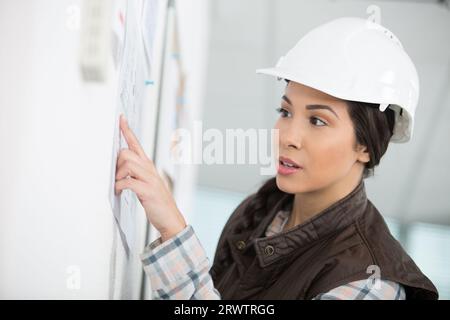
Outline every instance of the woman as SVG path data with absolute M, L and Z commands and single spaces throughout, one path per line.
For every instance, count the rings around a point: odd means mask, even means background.
M 141 256 L 145 271 L 150 278 L 153 298 L 166 299 L 438 299 L 437 290 L 390 233 L 380 213 L 366 197 L 364 180 L 373 174 L 373 168 L 378 165 L 390 142 L 407 142 L 412 135 L 414 113 L 418 99 L 418 80 L 415 68 L 396 37 L 380 25 L 357 18 L 340 18 L 314 29 L 301 39 L 275 67 L 256 71 L 285 79 L 287 85 L 278 111 L 281 115 L 274 127 L 279 130 L 279 159 L 277 176 L 270 179 L 254 194 L 247 197 L 232 213 L 221 234 L 212 267 L 191 225 L 187 225 L 175 203 L 133 134 L 121 118 L 121 127 L 131 149 L 121 151 L 118 162 L 116 192 L 128 187 L 137 194 L 151 223 L 160 231 L 161 237 L 149 245 Z

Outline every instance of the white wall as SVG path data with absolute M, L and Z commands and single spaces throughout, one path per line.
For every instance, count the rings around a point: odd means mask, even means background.
M 4 1 L 0 0 L 0 37 L 2 41 L 0 53 L 0 144 L 3 150 L 0 165 L 0 298 L 77 299 L 139 298 L 142 267 L 137 255 L 141 252 L 132 252 L 131 260 L 125 261 L 119 239 L 113 244 L 115 229 L 108 199 L 113 131 L 116 108 L 118 73 L 109 59 L 109 78 L 105 84 L 87 84 L 82 81 L 78 62 L 79 30 L 66 27 L 70 18 L 69 7 L 80 7 L 81 0 Z M 181 56 L 186 76 L 186 107 L 190 109 L 191 121 L 200 117 L 206 68 L 207 12 L 207 0 L 177 1 L 181 42 Z M 182 184 L 177 193 L 177 203 L 188 221 L 193 217 L 191 184 L 195 183 L 196 167 L 192 166 L 183 171 Z M 151 131 L 144 128 L 143 146 L 151 157 L 153 149 Z M 70 281 L 79 272 L 81 289 L 71 290 Z
M 81 81 L 78 64 L 78 31 L 73 31 L 66 27 L 68 5 L 77 5 L 81 1 L 67 0 L 23 1 L 2 1 L 0 5 L 0 37 L 2 41 L 0 53 L 0 143 L 2 150 L 0 169 L 0 298 L 109 298 L 109 269 L 112 244 L 113 221 L 107 194 L 108 188 L 115 104 L 115 88 L 117 81 L 113 73 L 107 83 L 99 85 L 86 84 Z M 71 275 L 75 277 L 80 272 L 80 290 L 71 290 L 67 285 Z

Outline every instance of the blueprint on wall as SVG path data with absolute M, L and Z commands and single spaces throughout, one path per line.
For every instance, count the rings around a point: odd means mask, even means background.
M 136 207 L 138 199 L 132 190 L 125 189 L 119 197 L 114 194 L 115 172 L 117 157 L 120 149 L 128 147 L 119 127 L 119 117 L 122 112 L 127 119 L 129 125 L 139 140 L 140 134 L 141 116 L 143 105 L 143 95 L 146 86 L 152 83 L 149 79 L 151 71 L 152 53 L 155 22 L 148 19 L 157 19 L 158 0 L 134 0 L 126 2 L 126 14 L 124 20 L 124 26 L 125 30 L 123 42 L 119 75 L 118 100 L 116 111 L 113 145 L 113 155 L 111 171 L 110 192 L 109 199 L 125 252 L 129 253 L 131 248 L 135 248 L 136 220 Z

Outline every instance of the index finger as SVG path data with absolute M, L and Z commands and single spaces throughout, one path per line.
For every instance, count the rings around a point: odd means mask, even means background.
M 127 122 L 123 114 L 121 114 L 120 117 L 120 127 L 123 133 L 128 145 L 129 149 L 137 153 L 140 157 L 144 158 L 148 158 L 147 157 L 137 138 L 133 132 L 129 127 Z

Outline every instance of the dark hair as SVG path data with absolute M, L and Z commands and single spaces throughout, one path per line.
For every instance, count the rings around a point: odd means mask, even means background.
M 374 167 L 378 165 L 381 158 L 387 150 L 390 139 L 393 134 L 393 130 L 395 121 L 395 113 L 392 109 L 388 108 L 383 112 L 378 109 L 379 104 L 352 101 L 346 100 L 348 107 L 348 112 L 353 124 L 356 139 L 354 148 L 358 144 L 366 146 L 370 157 L 370 161 L 366 163 L 363 173 L 363 179 L 374 175 Z M 244 210 L 240 225 L 236 226 L 234 230 L 229 230 L 232 234 L 237 234 L 247 230 L 252 230 L 258 226 L 271 208 L 281 197 L 285 196 L 287 201 L 293 199 L 294 195 L 286 193 L 278 188 L 276 182 L 276 178 L 274 177 L 267 180 L 253 196 Z M 217 248 L 216 257 L 214 260 L 214 266 L 215 272 L 227 267 L 231 260 L 227 241 L 222 246 Z M 285 80 L 288 84 L 290 80 Z M 214 277 L 218 274 L 214 272 Z
M 388 148 L 389 142 L 393 134 L 393 130 L 395 122 L 395 111 L 394 111 L 388 107 L 383 113 L 379 109 L 379 104 L 351 101 L 347 100 L 348 112 L 353 124 L 356 139 L 354 143 L 365 146 L 370 158 L 369 162 L 365 163 L 363 174 L 363 179 L 374 175 L 375 166 L 377 166 Z

